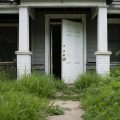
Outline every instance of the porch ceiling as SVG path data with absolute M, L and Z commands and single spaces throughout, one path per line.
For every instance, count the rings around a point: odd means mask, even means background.
M 50 12 L 51 14 L 54 13 L 52 14 L 56 13 L 60 14 L 58 13 L 62 14 L 60 13 L 64 14 L 67 14 L 72 13 L 70 14 L 75 13 L 77 13 L 86 14 L 90 12 L 91 8 L 36 8 L 35 10 L 40 12 L 41 13 L 49 14 Z

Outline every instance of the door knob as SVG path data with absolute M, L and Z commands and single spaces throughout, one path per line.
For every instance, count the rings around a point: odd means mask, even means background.
M 63 58 L 63 61 L 67 60 L 65 59 L 67 58 Z

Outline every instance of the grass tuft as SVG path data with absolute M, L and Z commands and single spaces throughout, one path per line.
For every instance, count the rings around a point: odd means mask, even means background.
M 76 82 L 76 86 L 79 91 L 81 91 L 81 97 L 80 97 L 82 105 L 86 112 L 85 111 L 84 118 L 86 120 L 119 120 L 120 118 L 120 96 L 120 81 L 115 79 L 111 77 L 102 77 L 96 74 L 87 73 L 87 74 L 82 75 L 78 81 Z
M 77 81 L 76 80 L 75 85 L 76 89 L 80 91 L 81 92 L 85 90 L 92 85 L 95 84 L 97 85 L 101 80 L 103 78 L 101 76 L 95 73 L 91 73 L 89 72 L 86 74 L 81 75 Z
M 17 81 L 16 90 L 20 91 L 24 91 L 29 93 L 32 94 L 36 95 L 37 96 L 44 97 L 48 97 L 48 98 L 56 96 L 55 95 L 56 90 L 55 87 L 54 80 L 53 80 L 54 78 L 50 76 L 44 75 L 46 74 L 36 73 L 31 74 L 33 75 L 23 77 L 21 80 Z

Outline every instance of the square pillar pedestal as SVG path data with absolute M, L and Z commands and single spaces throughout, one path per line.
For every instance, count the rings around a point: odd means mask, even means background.
M 17 59 L 17 78 L 19 79 L 25 75 L 31 74 L 31 58 L 32 52 L 28 51 L 16 51 Z
M 103 51 L 105 52 L 101 51 L 103 52 L 100 51 L 96 51 L 98 52 L 95 52 L 96 58 L 96 71 L 97 73 L 102 75 L 109 74 L 110 68 L 110 56 L 112 53 L 108 51 Z

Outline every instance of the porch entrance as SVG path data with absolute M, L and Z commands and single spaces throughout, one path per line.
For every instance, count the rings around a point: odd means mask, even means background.
M 84 67 L 83 58 L 84 53 L 83 46 L 83 25 L 80 21 L 80 19 L 76 20 L 60 19 L 56 19 L 56 21 L 51 19 L 50 26 L 50 57 L 51 55 L 50 64 L 50 73 L 54 75 L 54 76 L 59 78 L 65 80 L 66 83 L 73 83 L 76 78 L 82 73 L 83 73 L 83 65 Z M 53 21 L 55 22 L 52 22 Z
M 48 14 L 46 15 L 45 16 L 45 73 L 47 74 L 51 74 L 63 80 L 64 80 L 65 83 L 70 84 L 74 83 L 76 79 L 77 79 L 79 75 L 86 71 L 86 17 L 85 15 L 75 14 Z

